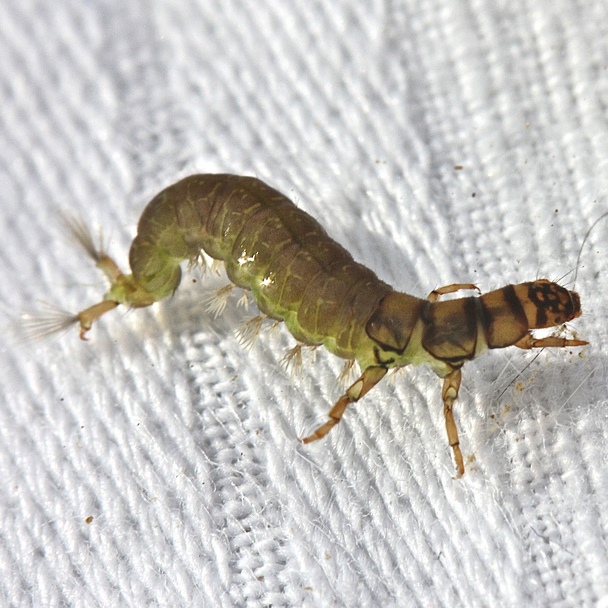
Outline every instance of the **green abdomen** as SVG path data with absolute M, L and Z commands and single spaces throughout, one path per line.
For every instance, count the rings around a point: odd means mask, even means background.
M 359 350 L 370 345 L 364 326 L 380 300 L 393 289 L 378 279 L 372 271 L 355 262 L 346 250 L 330 238 L 318 222 L 294 205 L 288 198 L 255 178 L 229 175 L 193 175 L 162 191 L 147 207 L 139 223 L 138 236 L 133 244 L 130 256 L 133 273 L 137 275 L 138 249 L 144 252 L 149 266 L 150 251 L 157 249 L 157 256 L 166 259 L 167 273 L 172 263 L 195 257 L 201 248 L 212 257 L 223 260 L 229 277 L 235 284 L 251 290 L 261 311 L 273 318 L 285 321 L 290 331 L 298 340 L 311 344 L 323 344 L 332 352 L 342 357 L 356 358 Z

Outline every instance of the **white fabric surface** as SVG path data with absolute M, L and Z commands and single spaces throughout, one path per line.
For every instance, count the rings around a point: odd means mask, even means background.
M 514 349 L 494 351 L 465 366 L 456 416 L 468 470 L 463 480 L 453 481 L 453 462 L 445 435 L 439 380 L 426 368 L 406 369 L 348 411 L 342 424 L 320 443 L 303 446 L 295 440 L 321 422 L 342 390 L 336 379 L 343 363 L 325 352 L 306 358 L 300 379 L 281 370 L 280 361 L 293 341 L 284 329 L 265 331 L 250 352 L 240 347 L 234 332 L 251 314 L 232 301 L 218 320 L 205 313 L 204 295 L 224 284 L 222 277 L 184 282 L 174 297 L 153 308 L 105 316 L 83 344 L 75 331 L 25 346 L 10 336 L 20 314 L 45 301 L 76 311 L 99 300 L 106 286 L 91 262 L 69 244 L 58 220 L 61 209 L 76 213 L 111 239 L 111 251 L 123 265 L 139 214 L 151 196 L 180 177 L 200 171 L 256 175 L 293 198 L 356 257 L 397 288 L 423 297 L 437 285 L 474 281 L 483 291 L 541 276 L 556 279 L 572 271 L 587 228 L 608 208 L 608 6 L 604 0 L 325 1 L 79 1 L 4 0 L 0 22 L 0 194 L 2 339 L 0 445 L 0 606 L 399 606 L 608 606 L 608 499 L 606 387 L 608 220 L 597 224 L 583 252 L 577 283 L 585 315 L 572 325 L 590 347 L 529 353 Z

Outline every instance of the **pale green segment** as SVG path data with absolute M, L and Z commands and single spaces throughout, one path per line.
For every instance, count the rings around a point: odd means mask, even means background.
M 311 344 L 323 344 L 332 352 L 344 358 L 368 358 L 374 345 L 365 332 L 365 323 L 382 297 L 392 289 L 376 277 L 372 271 L 356 263 L 345 249 L 331 239 L 317 221 L 294 205 L 288 198 L 255 178 L 224 175 L 195 175 L 174 184 L 155 197 L 143 212 L 129 256 L 133 273 L 116 282 L 108 295 L 109 299 L 136 307 L 148 305 L 173 293 L 181 280 L 180 262 L 196 259 L 201 248 L 213 257 L 224 260 L 229 278 L 238 285 L 250 289 L 261 311 L 271 317 L 285 321 L 290 331 L 298 340 Z

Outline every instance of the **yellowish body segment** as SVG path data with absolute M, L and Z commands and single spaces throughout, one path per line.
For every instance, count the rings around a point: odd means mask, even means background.
M 83 340 L 95 320 L 120 304 L 135 308 L 147 306 L 172 294 L 181 282 L 181 262 L 198 260 L 201 250 L 225 263 L 227 274 L 234 284 L 251 291 L 262 313 L 285 324 L 296 339 L 307 345 L 323 345 L 337 356 L 358 362 L 363 372 L 331 409 L 328 421 L 303 440 L 305 444 L 324 437 L 341 419 L 349 404 L 358 401 L 382 379 L 389 369 L 426 362 L 444 380 L 442 395 L 448 440 L 453 450 L 458 476 L 465 472 L 452 408 L 458 396 L 462 365 L 485 350 L 513 345 L 524 348 L 585 346 L 585 341 L 552 336 L 536 340 L 530 330 L 559 326 L 581 315 L 579 295 L 545 279 L 505 287 L 482 295 L 440 301 L 440 296 L 463 289 L 478 289 L 473 284 L 455 284 L 432 291 L 426 300 L 398 292 L 378 279 L 372 271 L 354 261 L 344 248 L 331 239 L 317 221 L 294 205 L 288 198 L 255 178 L 231 175 L 191 175 L 159 193 L 144 210 L 129 255 L 132 274 L 123 274 L 111 258 L 84 245 L 111 283 L 104 300 L 76 314 Z

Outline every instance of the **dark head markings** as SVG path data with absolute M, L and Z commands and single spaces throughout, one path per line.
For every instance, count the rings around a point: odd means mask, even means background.
M 552 316 L 551 321 L 551 325 L 557 325 L 571 319 L 575 315 L 576 309 L 576 303 L 573 299 L 568 291 L 555 284 L 547 282 L 535 282 L 530 285 L 528 296 L 530 300 L 536 307 L 536 324 L 540 327 L 546 326 L 550 312 Z

